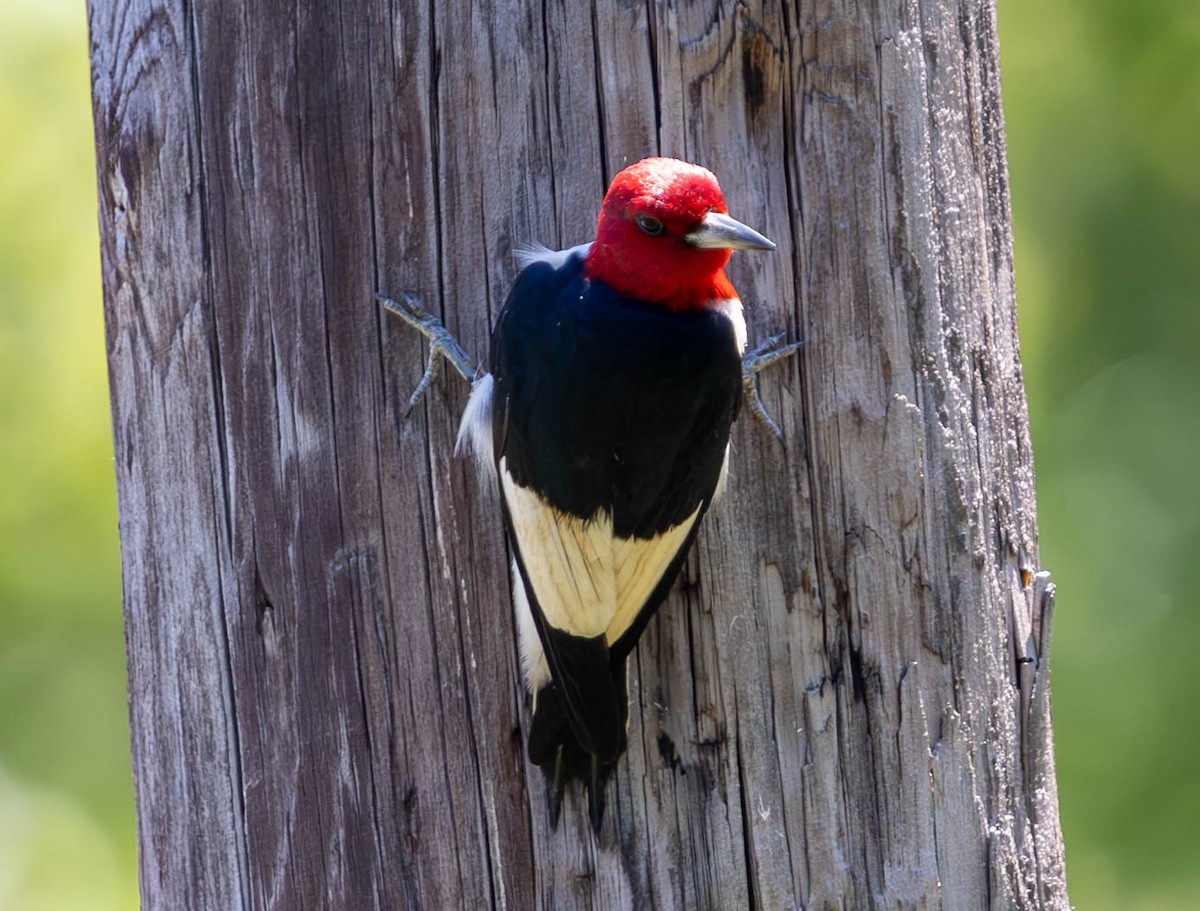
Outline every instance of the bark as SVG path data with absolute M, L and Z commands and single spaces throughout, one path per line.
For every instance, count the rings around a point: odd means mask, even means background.
M 994 7 L 988 0 L 879 0 L 866 4 L 451 2 L 424 4 L 90 0 L 101 237 L 119 495 L 142 896 L 145 908 L 980 908 L 1067 908 L 1046 685 L 1053 588 L 1038 568 L 1032 459 L 1018 349 Z M 607 180 L 623 165 L 655 152 L 691 159 L 718 173 L 734 213 L 780 243 L 774 256 L 735 258 L 731 276 L 747 302 L 752 341 L 782 331 L 807 340 L 798 358 L 763 378 L 766 403 L 785 429 L 786 449 L 750 421 L 736 428 L 731 489 L 711 513 L 679 584 L 634 656 L 630 741 L 598 840 L 576 794 L 551 832 L 545 784 L 522 752 L 528 713 L 515 648 L 505 545 L 496 502 L 450 454 L 466 385 L 444 377 L 410 416 L 403 407 L 424 366 L 421 339 L 378 309 L 372 292 L 412 289 L 479 355 L 525 242 L 561 246 L 588 240 Z

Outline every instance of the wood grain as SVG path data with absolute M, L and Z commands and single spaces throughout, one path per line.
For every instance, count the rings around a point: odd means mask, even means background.
M 1068 909 L 1052 752 L 1047 659 L 1054 588 L 1039 570 L 1032 460 L 1018 347 L 994 8 L 990 2 L 879 0 L 873 3 L 450 2 L 435 4 L 90 0 L 101 238 L 119 496 L 142 895 L 146 909 L 739 908 Z M 607 180 L 624 165 L 655 152 L 694 160 L 718 173 L 734 214 L 780 243 L 773 257 L 736 257 L 731 276 L 747 302 L 752 341 L 781 331 L 806 340 L 799 357 L 763 377 L 765 402 L 785 430 L 786 447 L 749 421 L 736 428 L 730 492 L 711 512 L 680 583 L 634 655 L 630 748 L 618 771 L 603 834 L 593 839 L 577 794 L 552 833 L 545 785 L 522 751 L 528 721 L 509 603 L 507 555 L 495 500 L 451 454 L 466 385 L 445 377 L 409 415 L 404 406 L 424 367 L 422 340 L 378 310 L 373 292 L 412 289 L 478 355 L 515 269 L 514 245 L 587 241 Z

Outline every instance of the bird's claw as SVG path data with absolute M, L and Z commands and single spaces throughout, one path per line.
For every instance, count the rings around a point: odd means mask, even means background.
M 412 409 L 437 376 L 443 360 L 448 361 L 465 380 L 474 381 L 478 371 L 477 365 L 438 318 L 424 309 L 415 296 L 407 292 L 401 292 L 399 301 L 382 294 L 375 295 L 385 309 L 395 314 L 427 338 L 430 345 L 429 358 L 422 378 L 409 399 L 406 412 Z
M 785 438 L 780 428 L 765 410 L 757 389 L 756 376 L 763 369 L 794 354 L 803 343 L 798 341 L 780 345 L 784 335 L 780 334 L 769 338 L 744 355 L 742 361 L 742 381 L 745 400 L 750 411 L 775 436 L 782 442 Z

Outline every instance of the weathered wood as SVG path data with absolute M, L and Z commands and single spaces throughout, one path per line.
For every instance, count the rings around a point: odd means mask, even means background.
M 1018 352 L 994 13 L 990 2 L 624 3 L 257 4 L 90 0 L 103 266 L 119 491 L 142 892 L 145 908 L 1067 908 L 1051 744 L 1046 655 L 1053 590 L 1038 568 L 1032 462 Z M 774 257 L 735 258 L 732 277 L 746 299 L 754 338 L 784 330 L 807 340 L 798 358 L 762 380 L 788 448 L 749 422 L 736 429 L 731 491 L 712 511 L 679 586 L 635 654 L 629 752 L 619 768 L 602 837 L 593 840 L 579 799 L 569 799 L 558 833 L 549 831 L 546 788 L 522 752 L 528 713 L 517 666 L 503 537 L 494 501 L 450 454 L 466 387 L 444 378 L 407 418 L 403 407 L 424 366 L 419 337 L 379 311 L 372 292 L 412 289 L 479 355 L 514 269 L 514 245 L 587 240 L 607 179 L 625 164 L 657 151 L 701 162 L 716 171 L 736 214 L 780 242 Z

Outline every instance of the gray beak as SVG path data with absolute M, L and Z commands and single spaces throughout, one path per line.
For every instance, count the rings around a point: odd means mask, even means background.
M 713 211 L 706 216 L 698 229 L 685 236 L 685 241 L 694 247 L 708 249 L 757 250 L 773 250 L 777 247 L 773 242 L 758 232 L 725 214 Z

